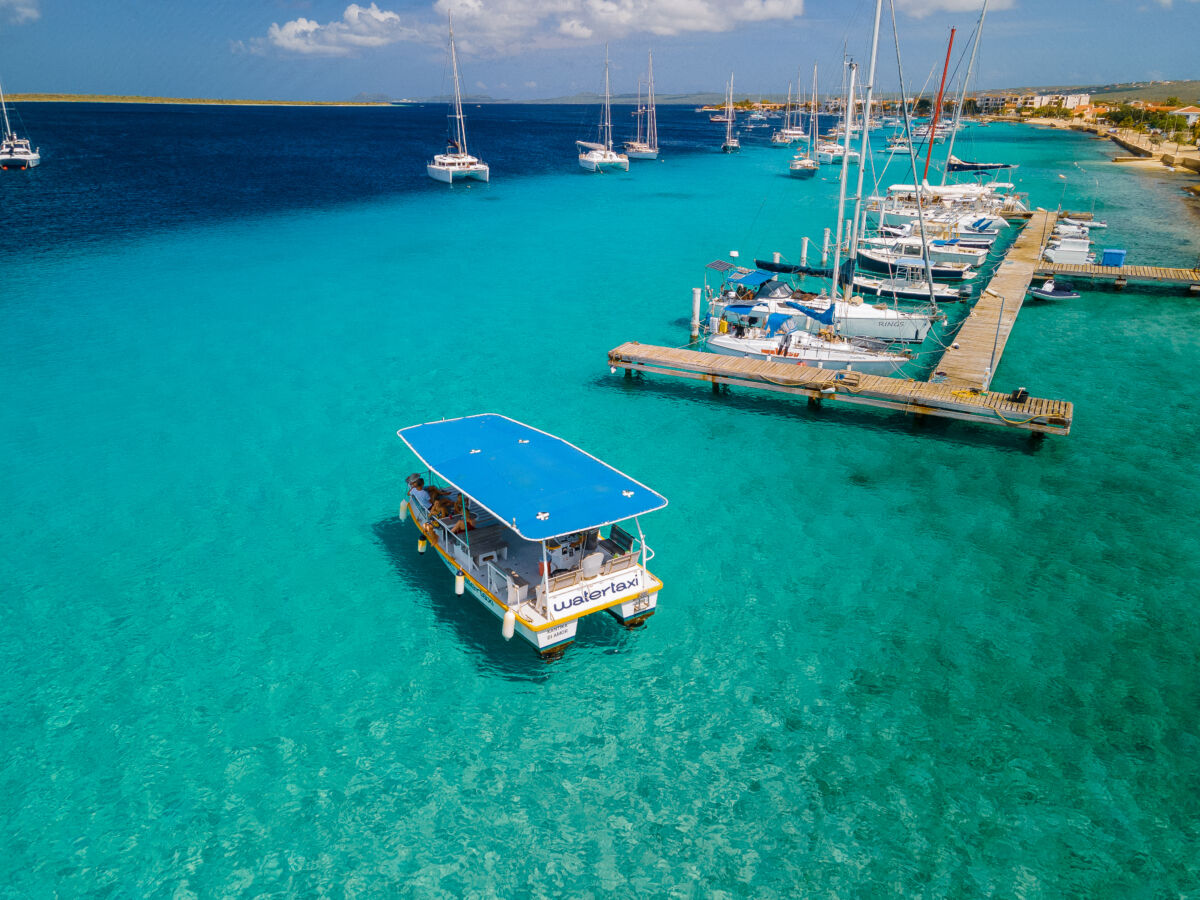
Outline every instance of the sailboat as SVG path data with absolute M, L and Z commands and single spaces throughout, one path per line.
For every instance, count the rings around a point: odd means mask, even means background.
M 817 67 L 814 63 L 813 79 L 812 108 L 814 112 L 810 117 L 807 154 L 805 155 L 797 154 L 789 164 L 789 173 L 794 177 L 812 177 L 818 172 L 819 165 L 813 158 L 813 145 L 816 129 L 817 117 L 815 112 L 817 99 Z
M 731 73 L 727 88 L 726 109 L 725 113 L 726 121 L 726 136 L 721 148 L 725 154 L 740 151 L 740 142 L 733 132 L 735 117 L 733 102 L 733 74 Z
M 2 86 L 0 86 L 0 110 L 3 114 L 4 130 L 3 137 L 0 141 L 0 169 L 4 170 L 13 169 L 26 169 L 34 167 L 40 164 L 40 149 L 33 149 L 29 139 L 20 137 L 12 130 L 4 97 Z
M 648 86 L 646 107 L 641 107 L 640 86 L 637 114 L 638 122 L 636 139 L 625 143 L 626 156 L 630 159 L 657 159 L 659 154 L 654 88 L 652 51 L 650 51 L 648 65 Z
M 579 141 L 575 142 L 582 152 L 578 156 L 580 166 L 589 172 L 602 172 L 612 170 L 629 171 L 629 157 L 625 154 L 619 154 L 613 151 L 611 112 L 611 96 L 609 68 L 608 46 L 606 43 L 605 72 L 605 96 L 600 127 L 601 143 Z
M 841 261 L 842 233 L 849 157 L 843 152 L 837 213 L 838 224 L 833 267 L 827 273 L 833 280 L 828 295 L 813 298 L 814 304 L 787 304 L 813 324 L 826 326 L 818 336 L 798 328 L 789 332 L 785 329 L 798 323 L 795 315 L 787 317 L 781 309 L 772 321 L 769 308 L 764 318 L 755 303 L 748 311 L 753 319 L 730 321 L 730 313 L 742 314 L 744 306 L 723 307 L 716 334 L 707 338 L 706 345 L 711 352 L 761 358 L 774 357 L 781 360 L 836 369 L 844 368 L 879 375 L 895 374 L 908 360 L 910 355 L 884 352 L 883 343 L 858 337 L 848 341 L 838 330 L 853 322 L 862 326 L 896 328 L 894 337 L 920 341 L 928 333 L 933 313 L 880 310 L 866 306 L 847 289 L 845 299 L 839 299 L 841 284 L 853 277 L 853 262 L 857 247 L 857 224 L 860 218 L 863 168 L 859 166 L 859 183 L 849 242 L 851 251 L 844 276 Z M 849 63 L 848 103 L 853 99 L 857 65 Z M 877 47 L 882 0 L 876 0 L 875 24 L 872 45 Z M 875 55 L 873 51 L 870 78 L 866 94 L 866 106 L 870 106 L 875 72 Z M 771 271 L 782 271 L 785 267 L 772 264 Z M 850 138 L 846 132 L 845 143 L 848 149 Z M 802 272 L 805 267 L 787 267 Z
M 446 183 L 465 180 L 489 181 L 490 173 L 489 166 L 467 152 L 465 125 L 463 114 L 459 72 L 457 62 L 451 17 L 449 21 L 449 35 L 451 59 L 453 72 L 454 98 L 451 135 L 447 140 L 447 152 L 435 155 L 433 161 L 427 164 L 427 174 L 433 179 Z
M 946 183 L 948 174 L 952 172 L 998 172 L 1007 169 L 1016 169 L 1016 164 L 988 162 L 975 162 L 961 160 L 954 155 L 954 147 L 956 134 L 963 122 L 962 112 L 972 73 L 988 7 L 988 0 L 984 0 L 976 29 L 970 58 L 956 107 L 953 127 L 950 132 L 950 142 L 948 150 L 947 163 L 943 172 L 942 185 Z

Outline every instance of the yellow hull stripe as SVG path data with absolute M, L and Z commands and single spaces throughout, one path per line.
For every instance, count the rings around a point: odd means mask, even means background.
M 440 544 L 432 535 L 432 529 L 426 530 L 413 516 L 413 521 L 424 536 L 439 554 L 458 571 L 462 571 L 465 579 L 469 581 L 507 612 L 510 607 L 480 583 L 443 549 Z M 581 613 L 563 618 L 553 620 L 544 625 L 535 625 L 529 620 L 517 613 L 517 620 L 536 633 L 582 618 L 590 614 L 603 611 L 637 598 L 633 597 L 621 598 L 602 606 L 593 608 Z M 645 570 L 653 585 L 643 592 L 646 595 L 655 594 L 663 588 L 663 582 L 648 571 Z

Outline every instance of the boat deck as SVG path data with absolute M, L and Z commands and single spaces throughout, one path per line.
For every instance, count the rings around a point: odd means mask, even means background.
M 714 386 L 724 384 L 805 396 L 816 402 L 830 401 L 888 409 L 914 414 L 956 419 L 1042 433 L 1069 434 L 1074 406 L 1066 401 L 1029 397 L 1017 402 L 1008 394 L 971 389 L 946 382 L 922 382 L 762 360 L 627 342 L 609 351 L 609 366 L 625 370 L 628 376 L 633 370 L 711 382 Z

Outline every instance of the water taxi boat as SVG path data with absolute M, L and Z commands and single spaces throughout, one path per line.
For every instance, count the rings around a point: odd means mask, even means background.
M 409 490 L 399 512 L 402 520 L 410 513 L 419 531 L 418 552 L 431 545 L 454 576 L 457 595 L 468 591 L 501 620 L 505 640 L 517 633 L 543 656 L 558 656 L 575 638 L 579 618 L 606 611 L 627 627 L 640 626 L 654 613 L 662 583 L 645 566 L 655 555 L 645 542 L 638 517 L 667 506 L 665 497 L 560 438 L 501 415 L 484 414 L 405 427 L 397 433 L 427 468 L 428 480 L 418 473 L 409 477 Z

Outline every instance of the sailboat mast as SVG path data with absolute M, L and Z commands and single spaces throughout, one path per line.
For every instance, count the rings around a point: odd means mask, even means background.
M 638 88 L 638 95 L 636 111 L 637 125 L 637 129 L 635 141 L 639 144 L 643 142 L 643 118 L 645 114 L 645 110 L 642 106 L 642 95 L 641 93 L 642 83 L 639 77 Z
M 4 100 L 2 85 L 0 85 L 0 108 L 3 112 L 4 126 L 4 138 L 8 138 L 12 137 L 12 132 L 7 113 L 6 104 Z
M 977 26 L 972 50 L 962 88 L 960 93 L 953 123 L 947 155 L 947 165 L 944 170 L 941 184 L 945 185 L 949 170 L 949 159 L 953 154 L 954 145 L 961 118 L 964 103 L 969 86 L 976 55 L 981 37 L 982 29 L 988 6 L 988 0 L 984 0 Z
M 453 74 L 456 129 L 456 140 L 458 147 L 458 153 L 465 155 L 467 151 L 465 132 L 465 126 L 462 109 L 460 81 L 453 33 L 452 14 L 449 18 L 449 25 L 450 45 Z
M 726 138 L 726 144 L 732 143 L 734 114 L 733 103 L 733 74 L 731 71 L 728 87 L 726 114 L 727 133 Z
M 810 112 L 810 125 L 808 139 L 808 157 L 813 160 L 813 147 L 817 130 L 817 64 L 814 62 L 813 74 L 812 106 Z
M 783 127 L 785 131 L 791 127 L 792 123 L 792 86 L 789 82 L 787 99 L 785 109 L 784 123 Z
M 943 100 L 945 81 L 952 50 L 956 28 L 951 28 L 947 52 L 942 76 L 935 105 L 929 126 L 929 141 L 926 162 L 922 178 L 923 182 L 927 181 L 928 170 L 930 165 L 937 125 Z
M 650 51 L 648 69 L 648 100 L 647 123 L 647 140 L 652 150 L 658 150 L 658 142 L 653 75 L 653 62 L 652 51 Z
M 843 229 L 843 214 L 846 197 L 846 179 L 848 168 L 850 145 L 850 135 L 848 127 L 845 132 L 837 210 L 836 236 L 833 272 L 833 282 L 830 294 L 832 300 L 836 301 L 839 290 L 839 283 Z M 852 102 L 857 68 L 857 64 L 849 62 L 849 84 L 847 94 L 847 102 Z
M 863 215 L 862 207 L 864 179 L 867 158 L 869 151 L 869 123 L 876 69 L 877 53 L 882 7 L 882 0 L 876 0 L 875 13 L 868 78 L 865 94 L 863 120 L 863 130 L 858 168 L 854 213 L 851 224 L 849 259 L 853 262 L 857 260 L 858 241 L 860 234 L 860 220 Z M 853 278 L 846 287 L 846 299 L 850 300 Z M 849 133 L 846 144 L 849 145 Z
M 604 133 L 604 139 L 605 149 L 612 152 L 612 136 L 610 94 L 609 59 L 608 50 L 608 46 L 606 43 L 605 76 L 605 92 L 604 115 L 602 126 Z

